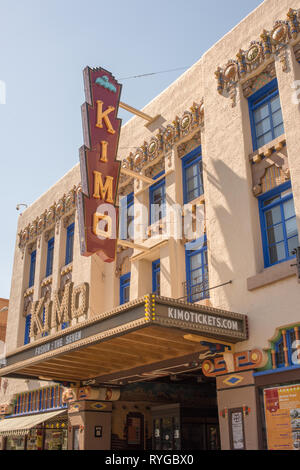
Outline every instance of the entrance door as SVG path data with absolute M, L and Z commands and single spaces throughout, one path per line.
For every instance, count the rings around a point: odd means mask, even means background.
M 219 430 L 217 418 L 213 416 L 208 416 L 207 410 L 203 410 L 195 408 L 186 408 L 178 404 L 172 405 L 152 407 L 152 421 L 153 425 L 152 438 L 152 450 L 217 450 L 220 448 L 219 443 Z
M 153 450 L 181 450 L 181 440 L 180 417 L 180 404 L 173 404 L 175 405 L 158 406 L 152 408 L 153 423 L 152 446 Z
M 134 413 L 132 412 L 127 415 L 127 449 L 136 450 L 144 450 L 144 418 L 143 414 L 139 413 Z

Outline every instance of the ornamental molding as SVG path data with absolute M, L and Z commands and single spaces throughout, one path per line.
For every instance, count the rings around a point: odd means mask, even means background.
M 68 193 L 63 195 L 57 202 L 55 202 L 38 217 L 19 232 L 19 242 L 18 247 L 22 250 L 23 254 L 26 246 L 40 239 L 41 236 L 44 232 L 46 241 L 50 233 L 54 233 L 53 229 L 58 227 L 59 223 L 63 216 L 68 215 L 75 210 L 77 193 L 80 188 L 80 184 L 79 186 L 74 186 Z
M 269 360 L 267 365 L 262 370 L 278 369 L 276 358 L 276 344 L 282 337 L 283 341 L 284 350 L 283 348 L 285 359 L 285 367 L 292 365 L 297 365 L 295 364 L 289 364 L 289 360 L 287 350 L 288 350 L 287 346 L 286 333 L 287 330 L 294 330 L 297 343 L 295 350 L 297 352 L 297 356 L 299 357 L 300 351 L 300 326 L 299 322 L 297 323 L 289 324 L 276 328 L 273 337 L 268 340 L 268 347 L 263 350 L 268 354 Z
M 252 179 L 252 188 L 254 196 L 257 196 L 281 184 L 290 179 L 290 174 L 285 135 L 282 135 L 259 149 L 255 152 L 249 155 L 250 165 L 251 163 Z M 276 167 L 274 171 L 272 171 L 272 167 Z
M 128 157 L 124 158 L 121 162 L 121 168 L 132 170 L 141 173 L 150 167 L 154 165 L 160 160 L 164 158 L 181 140 L 193 134 L 195 131 L 204 126 L 204 105 L 203 98 L 199 105 L 194 102 L 189 111 L 185 111 L 181 117 L 176 116 L 172 123 L 160 128 L 157 134 L 136 149 L 135 153 L 130 153 Z M 119 194 L 127 194 L 126 188 L 129 193 L 129 185 L 132 185 L 132 178 L 121 173 L 119 183 Z
M 115 273 L 116 276 L 119 277 L 126 273 L 130 271 L 130 259 L 132 255 L 134 250 L 131 248 L 125 248 L 124 250 L 120 251 L 118 251 L 117 255 Z
M 230 96 L 233 102 L 231 106 L 235 106 L 237 84 L 241 82 L 261 65 L 270 59 L 278 55 L 284 72 L 288 71 L 288 66 L 286 52 L 287 45 L 297 39 L 300 29 L 300 9 L 296 10 L 291 8 L 287 13 L 287 17 L 285 21 L 280 20 L 276 21 L 271 31 L 263 30 L 258 41 L 251 41 L 249 47 L 246 51 L 241 49 L 238 52 L 235 59 L 231 59 L 222 67 L 218 67 L 215 73 L 217 81 L 217 89 L 218 93 L 224 96 Z

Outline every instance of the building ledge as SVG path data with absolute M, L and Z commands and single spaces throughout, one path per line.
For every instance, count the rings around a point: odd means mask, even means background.
M 255 275 L 247 279 L 247 287 L 249 291 L 251 291 L 265 286 L 292 276 L 296 275 L 296 266 L 290 266 L 296 262 L 292 259 L 275 265 L 267 268 L 262 271 L 262 272 Z
M 286 145 L 286 138 L 285 134 L 282 134 L 282 135 L 274 139 L 258 149 L 249 155 L 249 160 L 255 162 L 253 163 L 257 163 L 260 162 L 262 158 L 267 158 L 271 156 L 271 155 L 274 151 L 279 152 L 280 152 L 282 148 Z

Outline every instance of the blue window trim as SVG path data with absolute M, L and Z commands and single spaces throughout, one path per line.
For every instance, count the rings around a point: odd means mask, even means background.
M 182 158 L 182 167 L 183 189 L 183 201 L 185 205 L 189 202 L 188 197 L 186 179 L 186 170 L 191 166 L 197 163 L 202 162 L 202 147 L 200 146 Z M 202 178 L 202 183 L 201 185 L 200 178 L 199 179 L 198 183 L 200 188 L 202 186 L 203 191 L 197 197 L 204 193 L 203 180 Z
M 293 366 L 285 367 L 274 369 L 257 372 L 254 372 L 253 375 L 254 377 L 265 376 L 263 375 L 279 374 L 277 373 L 282 372 L 298 370 L 300 371 L 300 367 L 298 364 L 297 366 Z
M 280 202 L 275 202 L 265 207 L 263 205 L 265 200 L 267 200 L 291 188 L 291 183 L 292 182 L 288 181 L 265 193 L 258 198 L 259 206 L 259 212 L 261 228 L 262 243 L 264 260 L 264 266 L 265 268 L 290 260 L 294 259 L 296 255 L 291 256 L 272 264 L 270 263 L 268 247 L 267 228 L 265 222 L 265 217 L 264 215 L 265 211 L 275 206 L 280 205 L 282 206 L 283 202 L 293 198 L 293 194 L 292 192 L 282 198 Z M 288 253 L 286 231 L 283 223 L 285 249 Z
M 283 336 L 281 336 L 279 340 L 275 343 L 276 363 L 277 369 L 280 369 L 288 367 L 292 367 L 296 366 L 292 364 L 292 354 L 293 356 L 292 340 L 291 336 L 294 332 L 295 334 L 294 328 L 290 328 L 292 329 L 286 329 L 286 343 L 288 358 L 288 366 L 285 366 L 285 358 L 282 363 L 278 363 L 278 354 L 280 347 L 280 346 L 284 346 Z
M 30 264 L 29 282 L 28 288 L 32 287 L 34 284 L 35 271 L 36 263 L 36 250 L 35 250 L 31 253 Z
M 199 254 L 203 255 L 204 252 L 207 251 L 207 245 L 204 245 L 207 240 L 206 235 L 205 235 L 194 241 L 190 242 L 185 245 L 185 252 L 186 270 L 187 292 L 187 301 L 192 303 L 197 302 L 192 298 L 193 294 L 189 291 L 190 289 L 191 277 L 190 264 L 190 260 L 192 256 Z M 209 290 L 203 294 L 200 300 L 204 299 L 209 298 Z M 202 263 L 202 273 L 203 279 L 205 274 L 204 269 L 204 263 Z M 203 262 L 203 256 L 201 256 L 202 260 Z
M 28 314 L 25 319 L 25 324 L 24 341 L 24 345 L 29 344 L 30 340 L 30 332 L 31 318 L 31 314 Z
M 165 178 L 164 178 L 158 182 L 153 184 L 149 189 L 149 201 L 150 205 L 149 216 L 149 224 L 152 224 L 152 218 L 151 207 L 153 203 L 154 205 L 153 198 L 153 192 L 157 189 L 164 186 L 165 188 Z M 164 170 L 159 173 L 155 176 L 151 178 L 155 180 L 164 174 L 165 173 Z M 164 199 L 164 203 L 162 204 L 164 207 L 164 209 L 162 209 L 163 217 L 165 214 L 166 209 L 165 202 L 166 202 Z M 163 198 L 166 199 L 166 195 L 164 194 L 165 197 Z
M 256 108 L 262 105 L 267 102 L 272 98 L 279 95 L 278 83 L 276 78 L 264 86 L 248 98 L 248 102 L 250 121 L 252 138 L 253 150 L 254 151 L 258 149 L 256 134 L 256 129 L 254 119 L 254 112 Z M 271 127 L 272 135 L 274 135 L 273 123 L 271 121 Z
M 160 273 L 160 259 L 159 259 L 152 262 L 152 291 L 155 293 L 157 293 L 158 288 L 157 281 L 157 276 L 156 278 L 157 273 Z M 159 292 L 158 296 L 160 294 Z
M 75 226 L 74 222 L 68 226 L 67 229 L 66 251 L 65 263 L 66 265 L 72 262 L 73 260 L 73 246 L 71 246 L 74 242 L 74 226 Z
M 128 238 L 128 228 L 127 224 L 128 218 L 128 212 L 130 208 L 134 205 L 134 192 L 132 192 L 120 199 L 120 212 L 121 210 L 120 217 L 120 239 L 125 240 L 129 239 Z M 126 228 L 127 233 L 125 235 L 125 220 L 126 222 Z M 126 215 L 126 219 L 124 219 L 124 211 L 125 213 Z M 125 211 L 125 207 L 126 209 L 126 213 Z
M 124 304 L 125 303 L 124 292 L 125 288 L 129 286 L 130 286 L 130 280 L 131 274 L 130 272 L 125 274 L 120 277 L 120 305 Z
M 50 276 L 52 274 L 53 268 L 53 264 L 54 246 L 54 237 L 52 237 L 48 242 L 47 256 L 46 273 L 46 277 Z

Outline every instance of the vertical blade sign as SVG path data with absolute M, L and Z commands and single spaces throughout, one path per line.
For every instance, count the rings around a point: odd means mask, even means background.
M 116 159 L 121 124 L 121 120 L 117 118 L 121 90 L 121 86 L 115 79 L 111 73 L 101 68 L 92 69 L 87 67 L 83 71 L 86 101 L 82 106 L 82 116 L 84 139 L 84 146 L 79 149 L 81 177 L 81 191 L 78 195 L 77 203 L 80 243 L 80 248 L 82 256 L 90 256 L 96 252 L 105 262 L 111 262 L 115 260 L 118 228 L 118 209 L 116 205 L 116 201 L 120 168 L 120 164 Z

